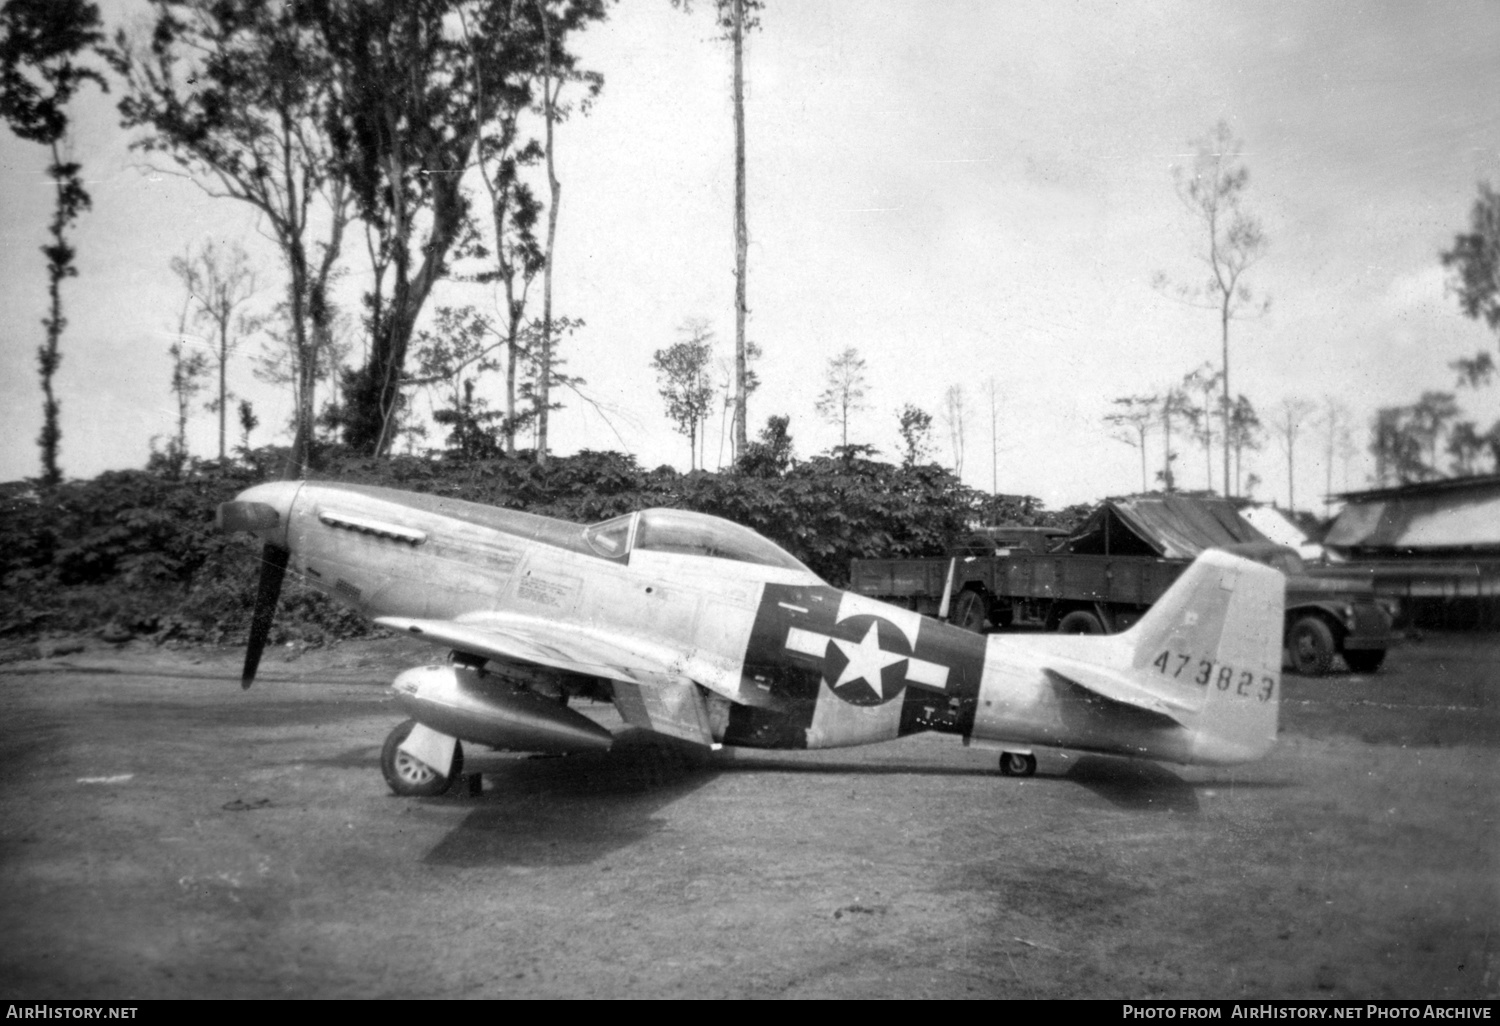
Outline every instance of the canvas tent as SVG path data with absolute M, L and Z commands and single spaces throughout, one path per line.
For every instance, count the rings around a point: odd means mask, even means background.
M 1065 546 L 1067 551 L 1081 554 L 1146 555 L 1167 558 L 1192 558 L 1207 548 L 1247 542 L 1266 542 L 1267 537 L 1240 516 L 1235 504 L 1225 499 L 1193 497 L 1170 494 L 1154 494 L 1106 500 L 1069 538 Z

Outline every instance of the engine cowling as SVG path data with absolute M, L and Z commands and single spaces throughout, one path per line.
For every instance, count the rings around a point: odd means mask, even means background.
M 594 721 L 554 700 L 531 692 L 503 678 L 475 668 L 452 665 L 430 665 L 409 670 L 398 676 L 393 685 L 398 706 L 418 721 L 435 730 L 468 741 L 516 751 L 558 753 L 608 749 L 612 744 L 614 735 Z

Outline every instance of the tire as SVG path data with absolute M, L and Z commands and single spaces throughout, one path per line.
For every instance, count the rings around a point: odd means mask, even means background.
M 392 730 L 385 741 L 381 755 L 382 772 L 393 793 L 405 797 L 430 797 L 445 794 L 461 773 L 463 761 L 461 744 L 455 744 L 453 759 L 447 775 L 442 775 L 400 750 L 399 746 L 409 735 L 416 724 L 416 720 L 407 720 Z
M 1296 620 L 1287 632 L 1286 645 L 1292 669 L 1302 676 L 1321 676 L 1327 673 L 1332 663 L 1336 648 L 1333 632 L 1326 622 L 1317 616 L 1307 615 Z
M 1064 634 L 1087 635 L 1097 635 L 1106 633 L 1103 623 L 1095 614 L 1082 610 L 1075 610 L 1065 615 L 1058 624 L 1057 632 Z
M 972 590 L 967 590 L 960 593 L 956 602 L 954 611 L 950 619 L 951 623 L 967 631 L 975 633 L 983 633 L 986 625 L 987 613 L 987 603 L 981 594 Z
M 1350 670 L 1355 673 L 1370 674 L 1377 672 L 1384 662 L 1386 655 L 1386 650 L 1382 649 L 1378 650 L 1371 649 L 1367 650 L 1345 651 L 1343 657 Z
M 999 764 L 1000 773 L 1005 776 L 1028 777 L 1034 775 L 1037 767 L 1037 761 L 1034 755 L 1029 753 L 1003 752 L 1000 757 Z

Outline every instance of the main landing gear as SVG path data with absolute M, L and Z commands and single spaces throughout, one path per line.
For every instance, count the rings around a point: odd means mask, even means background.
M 1016 752 L 1006 751 L 1001 754 L 999 761 L 1000 773 L 1004 776 L 1029 777 L 1035 774 L 1037 766 L 1036 756 L 1028 752 Z
M 383 774 L 392 791 L 399 796 L 412 797 L 438 796 L 446 793 L 462 773 L 463 759 L 461 745 L 455 744 L 451 763 L 446 774 L 442 774 L 403 751 L 399 747 L 416 725 L 416 720 L 408 720 L 395 727 L 385 741 L 381 756 L 381 766 Z

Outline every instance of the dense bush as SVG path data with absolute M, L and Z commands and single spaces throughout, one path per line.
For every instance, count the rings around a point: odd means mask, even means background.
M 871 459 L 868 450 L 852 447 L 787 467 L 765 465 L 750 473 L 679 473 L 668 467 L 645 471 L 627 454 L 586 451 L 539 466 L 532 453 L 488 459 L 395 457 L 379 460 L 330 449 L 315 453 L 310 477 L 440 494 L 584 523 L 655 505 L 697 510 L 745 524 L 783 545 L 832 584 L 846 582 L 850 558 L 939 555 L 975 521 L 1056 522 L 1033 498 L 977 494 L 938 466 L 898 467 Z M 285 458 L 283 450 L 262 449 L 236 460 L 113 472 L 43 491 L 12 486 L 0 509 L 0 634 L 29 635 L 46 630 L 107 630 L 113 636 L 148 634 L 162 638 L 227 641 L 243 637 L 253 605 L 260 544 L 249 536 L 220 534 L 213 525 L 216 506 L 255 482 L 273 477 Z M 358 617 L 289 579 L 273 640 L 339 638 L 367 629 Z

